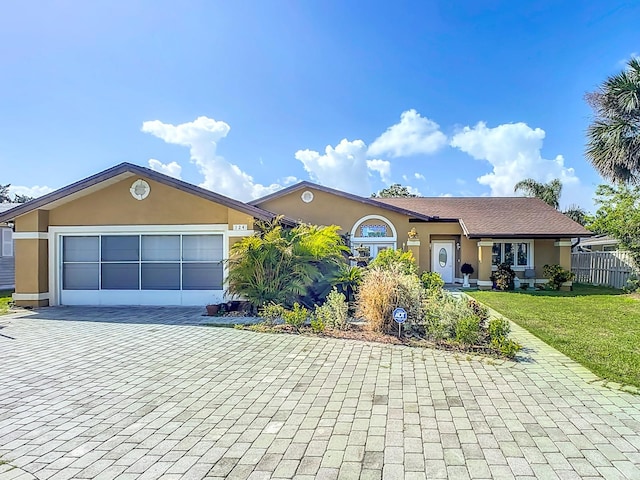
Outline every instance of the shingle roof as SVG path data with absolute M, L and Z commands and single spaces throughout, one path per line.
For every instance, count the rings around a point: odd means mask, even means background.
M 147 168 L 125 162 L 50 193 L 14 207 L 4 212 L 0 211 L 0 222 L 5 222 L 39 208 L 47 208 L 69 198 L 76 198 L 75 195 L 82 194 L 85 189 L 113 180 L 124 174 L 139 175 L 211 201 L 237 210 L 262 220 L 268 220 L 274 217 L 273 213 L 252 205 L 230 198 L 152 170 Z
M 459 219 L 465 233 L 470 237 L 514 237 L 518 238 L 533 237 L 546 237 L 550 238 L 591 236 L 592 234 L 583 227 L 538 198 L 520 197 L 414 197 L 412 198 L 379 198 L 378 201 L 392 206 L 399 207 L 426 215 L 439 217 L 443 219 Z

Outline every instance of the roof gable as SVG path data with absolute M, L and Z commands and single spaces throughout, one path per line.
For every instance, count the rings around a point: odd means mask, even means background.
M 155 171 L 147 168 L 125 162 L 45 195 L 0 213 L 0 222 L 4 222 L 38 209 L 48 210 L 91 193 L 129 177 L 142 176 L 163 184 L 239 211 L 260 219 L 265 220 L 273 218 L 274 214 L 260 208 L 225 196 Z
M 249 204 L 257 206 L 269 201 L 286 196 L 298 191 L 309 188 L 314 189 L 346 199 L 380 208 L 402 214 L 424 221 L 432 221 L 433 219 L 430 215 L 404 208 L 405 207 L 385 203 L 376 198 L 363 197 L 307 181 L 302 181 L 271 194 L 249 202 Z

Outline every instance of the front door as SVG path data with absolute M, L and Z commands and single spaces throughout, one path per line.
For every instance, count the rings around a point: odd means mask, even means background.
M 434 241 L 432 244 L 432 271 L 437 273 L 441 276 L 445 283 L 453 283 L 454 279 L 454 272 L 453 265 L 454 267 L 453 242 L 451 241 Z

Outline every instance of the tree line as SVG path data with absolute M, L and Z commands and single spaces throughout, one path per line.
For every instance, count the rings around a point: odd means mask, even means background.
M 15 194 L 12 199 L 9 193 L 10 185 L 12 184 L 0 185 L 0 203 L 26 203 L 34 198 L 26 195 Z

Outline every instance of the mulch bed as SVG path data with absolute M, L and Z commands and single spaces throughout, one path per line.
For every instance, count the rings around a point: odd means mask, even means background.
M 368 329 L 366 324 L 356 323 L 349 324 L 349 328 L 345 330 L 327 328 L 321 333 L 315 333 L 310 327 L 306 326 L 299 329 L 287 324 L 270 325 L 265 323 L 250 325 L 237 325 L 236 328 L 264 333 L 275 333 L 300 335 L 362 341 L 423 348 L 435 348 L 455 352 L 505 358 L 487 345 L 464 346 L 456 343 L 442 341 L 438 342 L 431 341 L 412 334 L 403 334 L 400 338 L 396 335 L 374 332 Z

